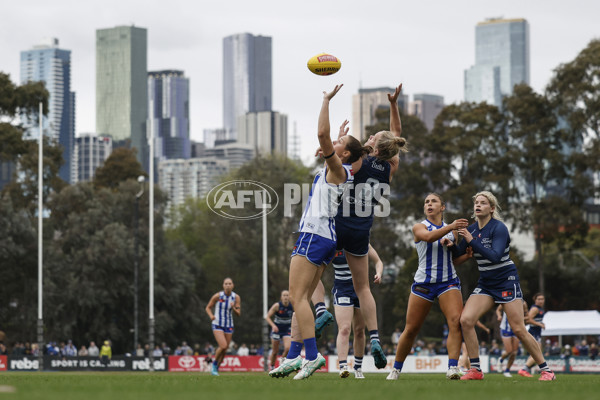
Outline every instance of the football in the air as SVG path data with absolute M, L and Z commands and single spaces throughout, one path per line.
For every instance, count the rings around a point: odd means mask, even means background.
M 325 53 L 321 53 L 309 59 L 307 65 L 308 69 L 313 73 L 318 75 L 325 76 L 334 74 L 340 70 L 341 66 L 341 61 L 336 57 L 332 55 Z

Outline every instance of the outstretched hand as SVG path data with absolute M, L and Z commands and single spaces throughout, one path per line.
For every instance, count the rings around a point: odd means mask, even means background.
M 346 126 L 350 123 L 349 122 L 348 120 L 345 120 L 340 127 L 339 131 L 338 138 L 339 139 L 344 136 L 348 134 L 349 130 L 349 127 Z
M 469 224 L 467 219 L 457 219 L 450 225 L 452 225 L 452 229 L 455 230 L 466 228 L 467 228 Z
M 402 86 L 402 84 L 400 84 L 395 90 L 394 94 L 389 94 L 388 92 L 388 99 L 390 102 L 391 103 L 396 103 L 401 92 Z
M 331 100 L 343 86 L 343 84 L 339 84 L 341 85 L 336 85 L 334 89 L 330 92 L 323 91 L 324 99 Z

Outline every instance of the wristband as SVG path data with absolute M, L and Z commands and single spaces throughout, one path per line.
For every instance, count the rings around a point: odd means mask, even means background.
M 332 157 L 335 153 L 335 149 L 330 155 L 326 156 L 324 156 L 324 159 L 328 159 Z

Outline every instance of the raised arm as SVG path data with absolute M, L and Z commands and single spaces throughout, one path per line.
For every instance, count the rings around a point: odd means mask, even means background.
M 318 121 L 318 138 L 321 150 L 325 159 L 328 169 L 326 178 L 328 183 L 335 184 L 339 184 L 344 183 L 347 179 L 346 172 L 342 165 L 341 161 L 335 152 L 330 133 L 329 108 L 330 101 L 337 93 L 343 85 L 336 85 L 330 93 L 323 92 L 323 100 Z
M 402 84 L 400 84 L 395 90 L 394 94 L 388 94 L 388 99 L 390 103 L 390 131 L 396 135 L 396 136 L 400 137 L 402 133 L 402 126 L 398 106 L 398 98 L 401 92 Z

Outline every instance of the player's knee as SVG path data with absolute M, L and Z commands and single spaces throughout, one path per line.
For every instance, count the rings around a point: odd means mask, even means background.
M 365 326 L 361 326 L 363 327 L 355 327 L 354 334 L 354 340 L 357 341 L 364 340 L 365 336 Z
M 463 329 L 470 329 L 474 328 L 475 324 L 475 320 L 469 316 L 461 315 L 460 320 L 460 324 Z
M 528 333 L 524 325 L 522 326 L 516 326 L 512 328 L 513 332 L 521 341 L 523 340 L 522 338 Z
M 338 325 L 339 334 L 344 336 L 347 337 L 350 335 L 351 330 L 351 326 L 349 325 L 344 324 L 342 325 Z
M 452 315 L 447 317 L 447 323 L 449 330 L 460 330 L 461 318 L 460 314 L 456 314 L 458 315 Z
M 403 335 L 406 335 L 407 338 L 414 341 L 419 331 L 419 327 L 411 324 L 407 324 L 403 332 Z

